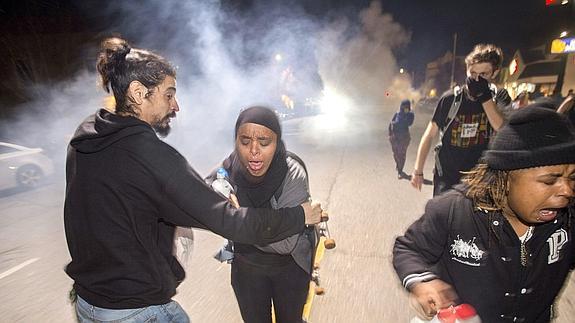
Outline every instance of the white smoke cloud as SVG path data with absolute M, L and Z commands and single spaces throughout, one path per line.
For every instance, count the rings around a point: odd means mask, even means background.
M 289 6 L 265 1 L 253 1 L 253 8 L 240 12 L 225 9 L 219 1 L 146 0 L 111 2 L 107 6 L 108 14 L 123 17 L 120 25 L 111 25 L 107 32 L 124 36 L 136 47 L 152 49 L 172 61 L 178 68 L 178 95 L 181 111 L 173 125 L 174 129 L 167 140 L 184 154 L 200 172 L 204 173 L 228 154 L 233 146 L 233 125 L 240 109 L 252 105 L 261 104 L 276 107 L 282 106 L 280 85 L 281 73 L 287 66 L 291 66 L 294 79 L 301 84 L 293 89 L 291 95 L 310 91 L 318 84 L 313 75 L 319 75 L 325 86 L 343 96 L 356 107 L 377 106 L 395 111 L 397 103 L 390 103 L 384 92 L 390 88 L 396 93 L 411 93 L 409 81 L 395 81 L 397 70 L 394 52 L 407 44 L 411 35 L 383 10 L 380 2 L 376 1 L 359 13 L 357 21 L 333 15 L 324 15 L 335 19 L 327 20 L 308 15 L 291 1 Z M 74 79 L 55 85 L 46 85 L 44 93 L 50 93 L 22 111 L 35 111 L 31 117 L 23 113 L 18 119 L 2 131 L 14 137 L 36 137 L 49 140 L 53 145 L 62 145 L 62 159 L 67 140 L 81 120 L 101 106 L 104 93 L 97 88 L 98 76 L 92 71 L 82 71 Z M 96 60 L 95 52 L 87 60 Z M 273 59 L 279 53 L 283 61 Z M 317 131 L 315 137 L 322 138 Z
M 103 92 L 98 91 L 99 87 L 95 75 L 87 71 L 82 71 L 71 79 L 67 81 L 49 85 L 39 85 L 31 90 L 38 95 L 36 101 L 19 107 L 19 111 L 24 111 L 15 118 L 2 123 L 2 136 L 6 141 L 31 147 L 38 147 L 43 148 L 48 156 L 55 161 L 57 173 L 62 174 L 64 170 L 63 166 L 65 159 L 66 147 L 78 124 L 90 114 L 95 112 L 97 108 L 103 106 L 105 96 Z
M 391 86 L 398 69 L 394 54 L 394 50 L 400 49 L 410 41 L 410 33 L 397 23 L 390 14 L 384 13 L 380 2 L 373 1 L 369 7 L 359 12 L 361 26 L 352 25 L 348 19 L 341 19 L 329 25 L 320 32 L 320 40 L 317 52 L 320 72 L 326 85 L 333 87 L 351 97 L 360 105 L 384 105 L 387 98 L 386 91 Z M 409 83 L 404 86 L 410 87 Z

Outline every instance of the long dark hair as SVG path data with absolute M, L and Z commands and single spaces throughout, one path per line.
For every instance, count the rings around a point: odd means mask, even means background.
M 97 61 L 97 69 L 101 77 L 102 85 L 105 91 L 109 93 L 112 90 L 116 104 L 116 113 L 132 115 L 136 113 L 126 97 L 129 85 L 133 81 L 138 81 L 151 91 L 158 85 L 163 82 L 166 76 L 176 77 L 176 72 L 174 67 L 166 60 L 161 56 L 146 50 L 133 48 L 124 39 L 113 37 L 104 40 L 101 44 L 101 49 Z

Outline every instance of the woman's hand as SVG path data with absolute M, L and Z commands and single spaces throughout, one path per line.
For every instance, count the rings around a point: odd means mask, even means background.
M 240 207 L 239 202 L 236 196 L 234 195 L 236 194 L 230 193 L 229 199 L 228 199 L 231 204 L 236 208 L 238 208 Z
M 305 224 L 308 225 L 312 225 L 316 224 L 320 222 L 323 211 L 319 202 L 310 201 L 301 204 L 304 210 L 305 216 Z
M 420 318 L 424 318 L 429 320 L 440 310 L 456 304 L 458 298 L 456 293 L 450 285 L 439 279 L 435 279 L 428 282 L 424 282 L 418 283 L 411 288 L 411 303 Z

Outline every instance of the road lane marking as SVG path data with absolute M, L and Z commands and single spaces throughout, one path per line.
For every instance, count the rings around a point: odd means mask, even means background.
M 10 275 L 27 266 L 39 260 L 39 258 L 33 258 L 20 264 L 0 274 L 0 279 L 2 279 Z

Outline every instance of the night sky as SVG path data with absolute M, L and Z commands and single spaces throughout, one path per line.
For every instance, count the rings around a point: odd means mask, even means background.
M 370 7 L 370 0 L 27 0 L 2 0 L 0 6 L 0 69 L 0 137 L 29 138 L 34 130 L 38 138 L 61 138 L 68 134 L 90 109 L 101 104 L 102 89 L 96 89 L 95 64 L 99 41 L 111 35 L 121 35 L 136 47 L 151 49 L 165 56 L 177 65 L 179 85 L 186 89 L 178 92 L 182 105 L 191 107 L 189 118 L 201 120 L 210 116 L 191 115 L 205 110 L 214 113 L 256 102 L 273 102 L 276 66 L 270 64 L 272 55 L 292 45 L 292 56 L 299 60 L 295 70 L 305 70 L 313 84 L 322 64 L 330 66 L 322 71 L 321 81 L 335 85 L 338 89 L 367 105 L 387 99 L 383 90 L 402 67 L 415 76 L 416 83 L 404 85 L 410 91 L 423 83 L 426 64 L 442 56 L 453 48 L 453 33 L 458 32 L 457 55 L 464 56 L 478 43 L 491 42 L 504 48 L 507 64 L 516 49 L 526 49 L 547 44 L 565 30 L 575 33 L 573 6 L 545 7 L 545 0 L 444 0 L 381 0 L 381 8 L 411 34 L 411 41 L 398 48 L 384 42 L 370 33 L 354 33 L 361 28 L 359 13 Z M 330 24 L 345 16 L 353 28 L 343 33 L 352 34 L 342 46 L 334 47 L 324 43 L 319 48 L 334 54 L 319 58 L 307 34 L 333 30 Z M 222 15 L 217 23 L 202 20 L 198 7 L 211 7 L 207 15 Z M 59 116 L 59 122 L 51 124 L 48 136 L 44 119 Z M 213 36 L 218 38 L 214 47 L 199 43 Z M 349 39 L 364 41 L 367 37 L 374 37 L 356 47 L 349 46 Z M 402 88 L 393 90 L 397 97 L 409 95 Z M 361 49 L 351 55 L 344 51 L 350 48 Z M 206 27 L 220 30 L 205 34 Z M 277 27 L 273 36 L 269 36 L 270 27 Z M 385 24 L 395 32 L 396 24 Z M 300 82 L 304 88 L 312 88 L 305 82 Z M 378 14 L 376 21 L 387 20 Z M 202 130 L 195 124 L 190 129 Z M 398 38 L 404 39 L 401 29 Z
M 545 7 L 545 0 L 484 0 L 480 1 L 462 0 L 457 1 L 453 0 L 434 1 L 428 0 L 400 0 L 388 1 L 382 0 L 383 11 L 392 13 L 393 18 L 412 34 L 411 41 L 408 46 L 396 52 L 399 65 L 420 73 L 424 72 L 425 64 L 451 50 L 453 43 L 453 33 L 458 32 L 458 55 L 465 55 L 475 43 L 492 42 L 502 47 L 508 59 L 516 49 L 532 47 L 544 44 L 564 30 L 568 30 L 575 34 L 575 8 L 572 3 L 566 6 Z M 56 16 L 65 14 L 76 17 L 83 29 L 101 32 L 116 32 L 127 34 L 121 30 L 127 23 L 121 14 L 112 15 L 108 9 L 116 3 L 139 2 L 128 0 L 121 1 L 37 0 L 13 1 L 0 5 L 0 15 L 13 19 L 21 15 Z M 221 0 L 222 6 L 245 13 L 262 4 L 281 6 L 286 10 L 310 16 L 321 23 L 342 15 L 356 20 L 360 10 L 369 6 L 369 0 L 233 0 Z M 130 21 L 130 25 L 142 24 L 142 28 L 150 28 L 150 16 Z M 161 28 L 175 28 L 180 21 L 174 18 Z M 173 7 L 167 9 L 177 12 Z
M 475 43 L 490 42 L 502 47 L 508 59 L 514 53 L 515 49 L 539 46 L 558 36 L 563 30 L 569 30 L 575 35 L 575 8 L 571 2 L 570 5 L 545 7 L 545 0 L 483 0 L 479 1 L 465 0 L 402 0 L 388 1 L 382 0 L 383 11 L 391 13 L 396 21 L 412 32 L 412 39 L 407 48 L 399 53 L 398 58 L 400 65 L 421 71 L 428 62 L 451 50 L 453 45 L 453 34 L 458 32 L 457 55 L 464 55 L 471 50 Z M 357 8 L 367 7 L 370 1 L 354 0 L 324 1 L 300 1 L 303 3 L 310 2 L 306 5 L 312 13 L 319 14 L 329 8 Z

